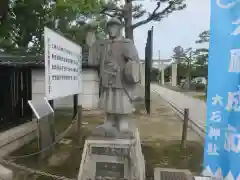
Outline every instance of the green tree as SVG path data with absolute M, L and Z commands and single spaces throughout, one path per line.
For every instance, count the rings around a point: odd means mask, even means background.
M 54 28 L 64 35 L 75 41 L 80 44 L 81 44 L 84 38 L 85 23 L 88 18 L 92 18 L 91 12 L 99 11 L 100 7 L 100 4 L 98 0 L 58 0 L 56 4 L 53 0 L 17 0 L 13 1 L 9 1 L 9 6 L 7 15 L 2 22 L 0 26 L 0 48 L 5 51 L 21 53 L 30 52 L 40 54 L 43 52 L 43 35 L 44 25 L 50 28 Z M 55 27 L 55 22 L 58 22 L 57 30 Z
M 203 32 L 199 34 L 198 38 L 200 38 L 195 42 L 198 43 L 208 43 L 209 42 L 210 34 L 209 30 L 205 31 L 203 31 Z
M 189 48 L 185 49 L 180 46 L 178 46 L 174 48 L 173 53 L 173 58 L 178 65 L 178 77 L 185 77 L 186 79 L 185 86 L 188 90 L 190 87 L 191 83 L 191 76 L 192 70 L 194 67 L 195 58 L 196 54 L 194 50 L 191 48 Z
M 152 21 L 160 21 L 168 16 L 172 13 L 183 9 L 186 7 L 185 0 L 154 0 L 156 1 L 156 5 L 155 9 L 151 12 L 147 12 L 147 11 L 143 6 L 142 4 L 133 3 L 134 0 L 125 0 L 125 4 L 123 5 L 121 4 L 119 0 L 109 0 L 107 4 L 103 3 L 101 13 L 107 15 L 111 17 L 117 17 L 124 22 L 125 30 L 125 36 L 128 38 L 133 39 L 133 30 L 138 27 L 142 25 L 146 24 Z M 133 23 L 133 19 L 137 21 L 136 23 Z
M 200 48 L 196 50 L 196 60 L 195 64 L 197 68 L 196 69 L 196 73 L 200 75 L 198 76 L 202 76 L 208 79 L 208 55 L 209 51 L 208 48 Z M 200 33 L 196 42 L 198 44 L 207 45 L 209 42 L 210 35 L 209 31 L 205 31 L 201 33 Z M 205 92 L 207 95 L 207 85 L 205 88 Z
M 198 73 L 207 78 L 208 64 L 208 52 L 209 52 L 208 48 L 204 48 L 206 47 L 202 48 L 196 49 L 195 53 L 196 55 L 196 59 L 195 66 L 197 67 Z M 200 33 L 196 42 L 198 44 L 200 44 L 205 45 L 209 43 L 209 38 L 210 36 L 209 31 L 205 31 L 201 33 Z
M 156 82 L 159 81 L 160 77 L 160 71 L 156 68 L 152 68 L 151 71 L 151 76 L 150 74 L 151 77 L 150 78 L 152 82 Z

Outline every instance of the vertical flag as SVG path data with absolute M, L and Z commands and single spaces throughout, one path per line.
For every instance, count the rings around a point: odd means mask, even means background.
M 210 37 L 209 59 L 208 72 L 209 77 L 208 82 L 207 116 L 207 132 L 205 140 L 204 157 L 204 166 L 203 175 L 210 176 L 214 176 L 219 179 L 234 180 L 240 180 L 240 0 L 211 0 L 211 14 Z

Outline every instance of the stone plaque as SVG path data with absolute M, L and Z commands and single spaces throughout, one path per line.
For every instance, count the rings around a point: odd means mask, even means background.
M 41 98 L 43 99 L 36 99 L 28 101 L 28 103 L 37 118 L 38 136 L 38 141 L 40 150 L 47 149 L 51 150 L 50 149 L 52 148 L 49 148 L 53 143 L 55 139 L 54 122 L 54 111 L 46 98 Z M 49 152 L 48 151 L 44 151 L 41 155 L 43 158 L 48 155 Z
M 129 150 L 126 148 L 120 148 L 104 147 L 92 147 L 91 150 L 92 154 L 99 155 L 115 156 L 128 156 L 129 154 Z
M 96 162 L 96 177 L 108 177 L 115 179 L 115 178 L 119 179 L 120 178 L 124 178 L 124 164 L 118 163 L 102 162 Z

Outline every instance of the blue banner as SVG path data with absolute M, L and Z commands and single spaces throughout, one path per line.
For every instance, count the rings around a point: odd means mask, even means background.
M 205 140 L 204 157 L 204 166 L 203 175 L 210 176 L 214 176 L 220 179 L 232 180 L 236 179 L 240 180 L 240 0 L 211 0 L 211 12 L 210 39 L 208 73 L 208 88 L 207 111 L 207 132 Z

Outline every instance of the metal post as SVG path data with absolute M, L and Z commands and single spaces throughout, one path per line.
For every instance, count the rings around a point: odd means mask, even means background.
M 82 108 L 81 104 L 79 107 L 78 104 L 78 94 L 75 94 L 73 97 L 74 105 L 73 114 L 73 118 L 76 118 L 77 126 L 77 140 L 80 145 L 81 141 L 81 136 L 80 138 L 81 132 L 81 126 L 82 112 Z
M 186 148 L 187 136 L 188 125 L 189 117 L 189 109 L 185 108 L 184 111 L 184 119 L 182 131 L 182 136 L 181 145 L 182 149 L 185 148 Z
M 73 120 L 75 118 L 78 112 L 78 94 L 74 94 L 73 97 Z
M 82 116 L 82 106 L 80 106 L 82 105 L 78 106 L 78 110 L 77 123 L 77 130 L 78 142 L 80 146 L 82 142 L 81 134 L 81 130 Z
M 55 125 L 54 127 L 55 123 L 55 118 L 54 114 L 52 114 L 48 116 L 48 120 L 50 124 L 50 126 L 52 137 L 52 143 L 55 142 Z M 49 103 L 54 110 L 54 101 L 53 100 L 49 100 Z

